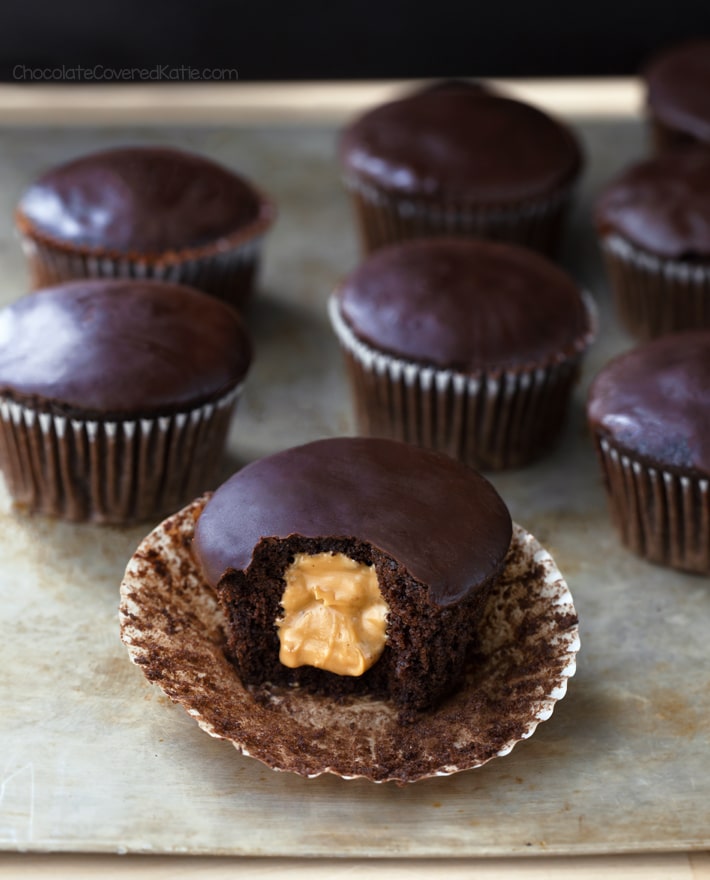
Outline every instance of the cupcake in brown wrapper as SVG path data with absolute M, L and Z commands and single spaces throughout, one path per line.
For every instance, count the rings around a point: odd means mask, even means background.
M 276 217 L 273 202 L 243 177 L 205 158 L 166 147 L 123 147 L 90 154 L 49 170 L 25 192 L 14 215 L 29 268 L 33 287 L 39 288 L 79 278 L 120 278 L 151 279 L 196 287 L 240 308 L 250 297 L 258 264 L 262 240 Z
M 612 518 L 624 546 L 652 562 L 691 572 L 710 574 L 710 417 L 710 330 L 666 335 L 613 359 L 597 376 L 589 393 L 588 416 L 602 470 Z
M 654 57 L 646 67 L 643 74 L 647 91 L 647 107 L 654 147 L 658 153 L 699 142 L 710 146 L 710 93 L 707 88 L 710 77 L 710 40 L 704 39 L 685 42 L 666 49 Z
M 500 469 L 521 466 L 548 452 L 559 436 L 585 351 L 593 338 L 595 322 L 593 303 L 560 269 L 528 250 L 509 245 L 469 240 L 439 238 L 396 245 L 374 254 L 344 281 L 329 301 L 330 318 L 343 350 L 354 396 L 358 428 L 364 434 L 394 438 L 441 451 L 476 467 Z
M 565 211 L 584 160 L 573 132 L 538 109 L 482 89 L 444 88 L 425 90 L 370 110 L 345 129 L 340 142 L 340 157 L 345 185 L 351 194 L 366 252 L 406 239 L 436 235 L 458 235 L 515 242 L 553 256 L 557 249 Z
M 239 317 L 230 307 L 194 289 L 151 281 L 138 282 L 98 280 L 59 285 L 27 296 L 0 312 L 0 467 L 17 508 L 75 521 L 118 523 L 157 519 L 213 485 L 234 406 L 251 359 L 250 341 Z
M 646 339 L 675 331 L 710 326 L 710 151 L 703 147 L 695 146 L 677 150 L 663 156 L 633 165 L 609 183 L 596 203 L 596 223 L 618 313 L 627 330 L 637 338 Z

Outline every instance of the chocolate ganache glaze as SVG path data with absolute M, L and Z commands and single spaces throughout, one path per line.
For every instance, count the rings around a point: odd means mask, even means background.
M 447 197 L 454 201 L 470 201 L 492 205 L 523 201 L 550 194 L 570 184 L 580 171 L 582 158 L 578 143 L 570 130 L 538 109 L 518 101 L 488 93 L 481 89 L 443 89 L 425 91 L 372 109 L 354 122 L 344 131 L 340 144 L 340 158 L 346 170 L 389 191 L 424 198 Z
M 118 417 L 169 414 L 217 399 L 239 383 L 249 368 L 251 347 L 245 327 L 233 309 L 214 298 L 187 287 L 160 282 L 98 280 L 67 283 L 25 296 L 0 312 L 0 395 L 50 411 Z
M 474 470 L 440 454 L 391 440 L 364 438 L 335 438 L 305 444 L 254 462 L 234 475 L 214 493 L 197 523 L 194 546 L 206 578 L 214 587 L 228 570 L 246 570 L 250 564 L 254 548 L 263 537 L 353 537 L 372 544 L 404 565 L 413 577 L 428 586 L 432 599 L 443 606 L 457 602 L 498 573 L 510 545 L 512 524 L 507 508 L 490 483 Z
M 21 228 L 29 223 L 35 232 L 73 245 L 125 253 L 158 254 L 184 248 L 193 248 L 212 243 L 256 219 L 260 209 L 259 195 L 249 183 L 229 170 L 206 158 L 166 147 L 123 147 L 89 154 L 50 170 L 29 188 L 20 201 L 17 216 Z
M 648 105 L 655 116 L 664 124 L 704 142 L 710 142 L 710 40 L 704 39 L 681 44 L 665 51 L 650 62 L 645 71 Z
M 601 237 L 616 233 L 643 250 L 658 256 L 679 259 L 690 259 L 710 256 L 710 150 L 701 146 L 689 146 L 634 165 L 622 173 L 605 188 L 596 205 L 596 223 Z
M 336 293 L 342 317 L 358 339 L 378 350 L 412 361 L 467 372 L 492 367 L 521 366 L 568 354 L 591 333 L 591 319 L 576 283 L 560 269 L 532 251 L 512 245 L 465 239 L 438 238 L 408 242 L 375 252 L 343 282 Z
M 607 437 L 624 451 L 646 460 L 653 465 L 694 471 L 710 477 L 710 331 L 695 331 L 664 336 L 613 359 L 598 375 L 591 386 L 588 401 L 588 415 L 591 428 L 599 435 Z

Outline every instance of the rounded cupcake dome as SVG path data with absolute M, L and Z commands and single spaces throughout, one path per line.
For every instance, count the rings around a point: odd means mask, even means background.
M 47 171 L 23 194 L 15 214 L 34 289 L 80 278 L 144 278 L 193 286 L 241 308 L 250 297 L 258 264 L 261 241 L 275 219 L 274 203 L 247 179 L 205 157 L 163 146 L 126 146 L 96 152 L 74 159 Z
M 509 512 L 493 486 L 476 471 L 437 453 L 387 439 L 342 437 L 321 440 L 282 451 L 245 466 L 214 493 L 197 523 L 194 546 L 208 580 L 215 587 L 228 570 L 245 570 L 252 564 L 255 548 L 265 537 L 286 540 L 293 535 L 315 539 L 335 536 L 368 542 L 404 565 L 409 573 L 427 587 L 432 602 L 443 606 L 461 601 L 497 574 L 510 545 L 512 527 Z
M 596 225 L 601 236 L 618 235 L 647 253 L 661 257 L 682 260 L 710 260 L 710 151 L 700 146 L 690 146 L 659 157 L 636 163 L 623 171 L 606 186 L 597 201 L 595 211 Z
M 156 282 L 94 280 L 68 283 L 27 295 L 0 311 L 0 393 L 16 401 L 28 402 L 40 409 L 65 413 L 121 418 L 163 414 L 187 410 L 223 396 L 244 379 L 251 361 L 251 344 L 247 330 L 238 315 L 226 305 L 198 291 L 182 286 Z
M 342 318 L 357 338 L 373 348 L 404 359 L 439 368 L 467 372 L 536 366 L 563 358 L 585 344 L 592 329 L 589 309 L 577 283 L 562 270 L 532 251 L 508 244 L 444 237 L 404 243 L 380 250 L 368 258 L 345 279 L 336 292 Z
M 49 170 L 28 188 L 17 207 L 20 223 L 31 224 L 34 231 L 76 246 L 125 253 L 152 255 L 188 248 L 200 248 L 257 221 L 261 210 L 259 194 L 248 180 L 207 158 L 169 147 L 129 146 L 95 152 L 75 159 Z
M 612 519 L 624 546 L 651 562 L 687 571 L 710 575 L 710 331 L 691 331 L 663 336 L 615 358 L 602 369 L 590 388 L 587 406 L 588 419 L 600 462 Z
M 480 88 L 443 88 L 426 90 L 370 110 L 345 129 L 340 142 L 340 157 L 346 173 L 351 172 L 387 191 L 431 199 L 444 197 L 496 206 L 539 198 L 571 183 L 581 170 L 582 158 L 577 140 L 569 129 L 540 110 L 522 102 L 489 93 Z
M 602 369 L 589 388 L 588 415 L 591 428 L 599 438 L 607 440 L 619 449 L 652 466 L 693 473 L 710 477 L 710 331 L 690 331 L 680 334 L 671 334 L 638 347 L 615 358 Z
M 25 296 L 0 312 L 0 466 L 16 508 L 70 520 L 119 524 L 163 517 L 214 484 L 234 407 L 251 360 L 251 343 L 240 318 L 229 306 L 197 290 L 161 282 L 92 280 L 67 283 Z
M 650 61 L 644 72 L 647 91 L 647 102 L 655 127 L 656 146 L 662 150 L 690 141 L 700 141 L 706 144 L 710 143 L 710 93 L 708 89 L 710 78 L 710 38 L 686 42 L 666 49 Z
M 637 163 L 626 169 L 606 186 L 596 202 L 595 218 L 619 315 L 628 331 L 641 339 L 654 337 L 671 332 L 710 326 L 710 150 L 700 145 L 686 145 L 652 159 Z
M 352 388 L 359 430 L 366 435 L 391 437 L 442 451 L 476 467 L 501 468 L 521 466 L 548 451 L 560 433 L 585 351 L 594 337 L 596 321 L 591 300 L 568 275 L 538 254 L 514 245 L 468 239 L 442 237 L 416 240 L 384 248 L 371 255 L 335 290 L 329 305 L 331 321 L 342 348 Z

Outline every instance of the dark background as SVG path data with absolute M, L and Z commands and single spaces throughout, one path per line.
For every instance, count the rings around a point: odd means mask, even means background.
M 634 74 L 653 51 L 667 44 L 694 36 L 710 36 L 710 0 L 665 0 L 661 3 L 558 0 L 518 2 L 430 0 L 426 3 L 361 0 L 357 3 L 320 0 L 305 2 L 186 0 L 128 0 L 106 3 L 63 0 L 0 0 L 0 78 L 17 82 L 17 67 L 145 67 L 161 65 L 191 67 L 199 72 L 204 68 L 236 68 L 240 81 L 455 76 L 549 76 Z

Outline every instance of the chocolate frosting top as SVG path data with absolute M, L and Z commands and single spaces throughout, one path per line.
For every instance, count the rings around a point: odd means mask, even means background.
M 659 157 L 638 163 L 625 170 L 606 187 L 596 204 L 596 221 L 600 234 L 604 236 L 615 233 L 644 250 L 658 256 L 677 259 L 690 259 L 710 256 L 710 152 L 706 147 L 691 146 L 675 150 Z
M 231 171 L 206 158 L 168 147 L 120 147 L 86 155 L 49 170 L 26 191 L 20 202 L 18 212 L 37 232 L 76 246 L 106 249 L 123 253 L 160 254 L 177 249 L 195 247 L 212 243 L 256 219 L 260 209 L 259 196 L 248 182 Z
M 512 530 L 508 509 L 490 483 L 473 469 L 443 455 L 391 440 L 367 438 L 336 438 L 313 442 L 258 460 L 239 471 L 214 493 L 197 523 L 194 548 L 207 580 L 214 586 L 229 569 L 244 570 L 250 565 L 254 548 L 263 537 L 349 537 L 370 543 L 403 564 L 412 576 L 429 587 L 431 598 L 441 606 L 458 602 L 497 572 L 510 545 Z
M 532 106 L 476 88 L 442 88 L 426 90 L 370 110 L 345 129 L 340 142 L 340 158 L 347 171 L 388 191 L 424 198 L 446 197 L 454 201 L 470 200 L 492 205 L 547 196 L 552 192 L 571 183 L 581 169 L 582 157 L 576 138 L 568 128 Z
M 342 318 L 358 339 L 376 349 L 409 360 L 464 372 L 541 363 L 585 345 L 591 332 L 591 320 L 577 284 L 560 269 L 538 254 L 514 245 L 460 238 L 437 238 L 403 243 L 376 251 L 347 278 L 336 292 Z
M 602 369 L 591 386 L 588 401 L 588 416 L 592 430 L 608 437 L 623 449 L 657 465 L 674 468 L 689 469 L 710 477 L 710 331 L 695 331 L 660 337 L 614 359 Z
M 189 409 L 218 398 L 237 385 L 245 375 L 251 359 L 251 346 L 243 322 L 231 308 L 215 298 L 187 287 L 152 281 L 93 280 L 63 284 L 27 295 L 0 311 L 0 393 L 45 410 L 100 417 L 153 416 Z
M 664 124 L 706 142 L 710 142 L 710 39 L 704 39 L 685 43 L 671 48 L 660 54 L 649 63 L 645 71 L 648 104 L 655 116 Z

